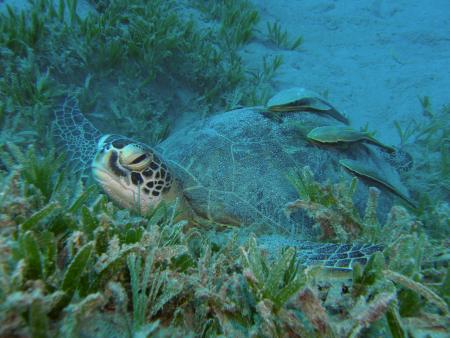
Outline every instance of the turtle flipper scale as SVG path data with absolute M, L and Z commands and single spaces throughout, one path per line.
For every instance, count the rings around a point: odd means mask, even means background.
M 54 134 L 62 147 L 64 147 L 69 157 L 68 159 L 76 172 L 81 172 L 89 168 L 97 150 L 97 143 L 103 134 L 80 112 L 77 99 L 73 97 L 66 97 L 62 104 L 55 112 Z
M 365 265 L 369 259 L 375 252 L 379 252 L 383 250 L 383 246 L 378 244 L 344 244 L 326 243 L 306 242 L 300 244 L 298 248 L 298 257 L 301 263 L 308 266 L 313 265 L 320 265 L 327 268 L 342 270 L 351 270 L 354 264 L 358 264 Z
M 366 264 L 371 256 L 375 253 L 383 250 L 383 246 L 379 244 L 352 244 L 330 243 L 322 243 L 309 241 L 297 240 L 280 235 L 265 235 L 258 238 L 258 245 L 271 256 L 275 257 L 284 247 L 292 247 L 296 249 L 298 259 L 301 264 L 307 266 L 317 265 L 335 270 L 351 270 L 354 265 L 358 263 L 362 265 Z

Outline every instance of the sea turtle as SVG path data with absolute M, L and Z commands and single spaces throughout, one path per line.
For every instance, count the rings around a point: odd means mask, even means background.
M 111 198 L 124 207 L 136 207 L 144 212 L 164 200 L 181 199 L 186 207 L 192 210 L 191 215 L 217 223 L 243 225 L 258 223 L 265 225 L 280 238 L 268 243 L 274 247 L 282 243 L 297 246 L 300 258 L 305 264 L 320 263 L 329 266 L 347 268 L 357 261 L 364 263 L 368 255 L 381 248 L 377 245 L 345 244 L 325 244 L 312 242 L 317 236 L 304 212 L 300 210 L 289 216 L 284 212 L 286 204 L 298 198 L 297 192 L 287 177 L 289 173 L 309 165 L 318 181 L 337 180 L 341 172 L 340 159 L 357 159 L 381 173 L 385 173 L 401 185 L 398 175 L 371 145 L 357 144 L 347 149 L 324 149 L 311 144 L 306 138 L 299 137 L 291 122 L 317 126 L 341 124 L 329 115 L 303 112 L 283 114 L 279 122 L 268 118 L 256 108 L 244 108 L 216 114 L 173 132 L 168 138 L 152 148 L 147 145 L 119 135 L 103 135 L 82 115 L 73 99 L 68 99 L 56 113 L 56 131 L 65 143 L 71 158 L 81 165 L 91 162 L 93 176 Z M 355 197 L 356 203 L 362 211 L 367 196 L 368 186 L 359 183 Z M 386 188 L 386 193 L 381 194 L 379 204 L 380 214 L 386 214 L 392 203 L 392 196 Z

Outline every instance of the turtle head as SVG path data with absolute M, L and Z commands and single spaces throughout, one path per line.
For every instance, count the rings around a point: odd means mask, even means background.
M 167 167 L 158 157 L 151 148 L 143 144 L 122 136 L 116 135 L 106 135 L 100 138 L 97 147 L 97 151 L 92 163 L 92 171 L 95 179 L 110 197 L 123 207 L 130 208 L 135 208 L 145 213 L 150 208 L 154 207 L 162 200 L 167 200 L 170 196 L 174 195 L 173 179 Z

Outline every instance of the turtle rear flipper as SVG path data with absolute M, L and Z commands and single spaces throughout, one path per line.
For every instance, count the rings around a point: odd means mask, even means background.
M 393 148 L 396 149 L 392 152 L 380 152 L 382 157 L 392 165 L 397 171 L 401 173 L 403 172 L 407 172 L 411 170 L 414 164 L 414 161 L 412 155 L 405 150 L 398 148 Z
M 347 244 L 323 243 L 307 242 L 300 245 L 298 255 L 300 261 L 305 265 L 320 265 L 327 268 L 342 270 L 351 270 L 354 265 L 357 264 L 365 265 L 368 261 L 371 255 L 375 253 L 383 250 L 383 246 L 378 244 Z
M 66 97 L 61 106 L 55 111 L 54 134 L 57 139 L 59 144 L 64 147 L 69 157 L 68 159 L 73 167 L 75 172 L 81 172 L 90 167 L 91 162 L 95 155 L 97 150 L 97 143 L 103 134 L 83 115 L 79 109 L 77 99 L 73 97 Z
M 307 241 L 302 241 L 284 237 L 280 235 L 266 235 L 258 238 L 258 244 L 263 250 L 267 251 L 270 256 L 275 256 L 280 253 L 282 248 L 287 247 L 292 247 L 296 249 L 299 262 L 303 265 L 307 266 L 318 265 L 336 270 L 351 270 L 356 263 L 363 265 L 367 263 L 371 255 L 375 253 L 383 250 L 383 246 L 379 244 L 350 244 L 322 243 Z

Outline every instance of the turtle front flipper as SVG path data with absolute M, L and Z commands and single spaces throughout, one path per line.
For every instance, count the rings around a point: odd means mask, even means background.
M 108 195 L 122 207 L 138 210 L 144 213 L 157 206 L 161 201 L 170 202 L 180 199 L 185 203 L 178 189 L 178 185 L 173 178 L 167 166 L 149 146 L 121 135 L 102 134 L 79 110 L 76 98 L 68 97 L 59 109 L 55 111 L 55 135 L 66 149 L 70 161 L 76 172 L 82 172 L 86 169 L 92 169 L 92 176 Z
M 69 157 L 68 160 L 72 165 L 75 172 L 82 172 L 90 167 L 92 161 L 97 151 L 97 144 L 103 134 L 83 115 L 79 109 L 77 99 L 73 97 L 67 97 L 64 101 L 60 108 L 55 111 L 54 133 L 58 141 L 65 149 Z

